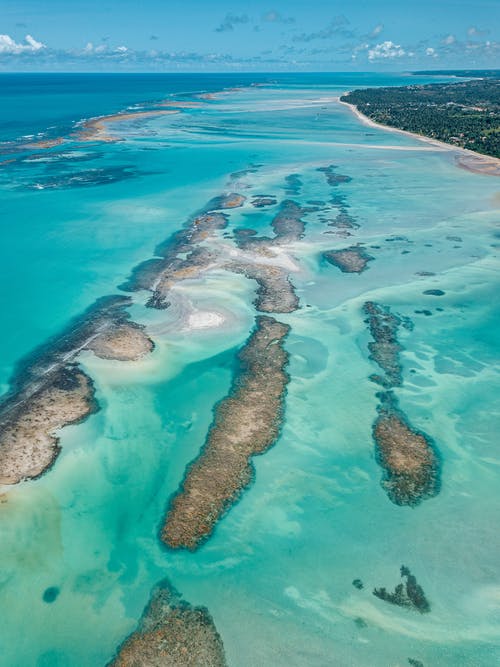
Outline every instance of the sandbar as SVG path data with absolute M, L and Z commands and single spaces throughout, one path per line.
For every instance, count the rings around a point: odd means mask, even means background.
M 157 109 L 159 110 L 141 111 L 115 114 L 91 119 L 85 122 L 76 134 L 76 138 L 81 141 L 91 141 L 114 142 L 123 139 L 119 135 L 109 134 L 109 125 L 114 124 L 174 114 L 179 112 L 173 109 Z

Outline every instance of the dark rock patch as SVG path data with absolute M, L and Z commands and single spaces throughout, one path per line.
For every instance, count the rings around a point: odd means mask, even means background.
M 429 613 L 431 608 L 422 588 L 418 583 L 415 576 L 411 574 L 410 570 L 403 565 L 401 568 L 401 577 L 404 581 L 396 585 L 394 592 L 389 592 L 383 587 L 374 589 L 373 595 L 391 604 L 411 609 L 423 613 Z
M 49 604 L 54 602 L 57 598 L 59 596 L 60 590 L 58 587 L 53 586 L 48 588 L 44 591 L 44 592 L 42 596 L 43 601 Z

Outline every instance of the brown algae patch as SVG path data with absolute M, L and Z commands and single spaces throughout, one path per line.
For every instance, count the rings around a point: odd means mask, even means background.
M 326 167 L 321 167 L 316 170 L 323 173 L 328 184 L 333 187 L 336 187 L 342 184 L 348 183 L 352 181 L 352 177 L 345 175 L 336 173 L 337 167 L 336 165 L 330 165 Z
M 221 209 L 231 209 L 241 207 L 246 202 L 246 197 L 240 194 L 232 192 L 233 193 L 224 194 L 216 197 L 211 200 L 206 206 L 206 210 L 211 211 Z
M 124 322 L 113 326 L 97 336 L 87 344 L 87 349 L 90 349 L 97 356 L 104 359 L 109 359 L 123 361 L 129 361 L 138 360 L 152 352 L 154 345 L 153 341 L 146 335 L 143 327 L 132 322 Z
M 283 244 L 298 241 L 304 236 L 305 224 L 300 217 L 307 211 L 298 204 L 291 200 L 286 200 L 282 202 L 280 209 L 274 218 L 271 223 L 275 236 L 274 243 Z
M 37 389 L 29 396 L 12 406 L 0 416 L 0 484 L 15 484 L 23 480 L 36 478 L 52 465 L 59 452 L 57 431 L 64 426 L 80 422 L 97 409 L 94 399 L 94 387 L 89 377 L 75 365 L 69 365 L 60 369 L 51 376 L 50 382 Z
M 278 213 L 270 223 L 275 233 L 274 238 L 256 237 L 251 230 L 237 230 L 235 235 L 238 246 L 245 251 L 256 253 L 254 257 L 246 255 L 240 259 L 231 260 L 224 246 L 213 244 L 200 245 L 212 240 L 217 231 L 225 229 L 228 223 L 228 215 L 212 208 L 234 208 L 242 205 L 245 199 L 242 195 L 232 193 L 213 198 L 204 208 L 202 213 L 192 218 L 186 226 L 157 248 L 157 257 L 142 263 L 133 272 L 123 289 L 132 290 L 145 289 L 153 292 L 146 305 L 158 309 L 166 308 L 170 305 L 169 294 L 174 286 L 183 280 L 199 278 L 204 272 L 215 269 L 223 269 L 244 275 L 258 283 L 256 306 L 261 312 L 290 313 L 298 308 L 299 302 L 289 278 L 289 272 L 284 267 L 262 262 L 262 257 L 273 258 L 272 247 L 298 240 L 303 236 L 305 224 L 301 218 L 305 211 L 297 204 L 289 200 L 284 201 Z
M 115 657 L 109 662 L 107 667 L 227 667 L 222 640 L 207 609 L 203 607 L 194 607 L 182 599 L 180 595 L 166 582 L 161 582 L 153 592 L 150 601 L 144 611 L 137 628 L 120 646 Z
M 299 306 L 299 301 L 288 275 L 288 271 L 281 267 L 267 264 L 240 262 L 234 261 L 224 267 L 235 273 L 244 275 L 246 278 L 255 280 L 258 285 L 257 294 L 254 304 L 257 310 L 268 313 L 288 313 L 297 310 Z
M 323 255 L 327 262 L 335 266 L 345 273 L 361 273 L 367 268 L 368 262 L 372 261 L 374 257 L 367 253 L 365 249 L 357 244 L 343 249 L 326 251 Z
M 235 230 L 235 239 L 237 244 L 241 249 L 254 251 L 263 254 L 268 254 L 268 250 L 274 246 L 279 246 L 284 244 L 296 242 L 303 238 L 305 228 L 305 224 L 302 217 L 307 211 L 294 201 L 290 200 L 284 200 L 281 204 L 278 212 L 271 222 L 271 226 L 274 232 L 274 237 L 269 237 L 265 236 L 259 237 L 254 235 L 253 231 L 244 229 Z
M 398 505 L 415 506 L 424 499 L 437 495 L 440 487 L 439 472 L 439 460 L 433 443 L 427 435 L 411 426 L 407 417 L 398 406 L 397 400 L 391 389 L 402 385 L 402 369 L 399 356 L 402 349 L 397 336 L 398 330 L 401 325 L 411 328 L 409 320 L 393 314 L 388 307 L 372 302 L 365 302 L 364 309 L 373 341 L 369 343 L 370 357 L 384 372 L 383 376 L 375 375 L 370 378 L 388 390 L 376 394 L 379 399 L 378 416 L 373 427 L 373 438 L 375 443 L 377 461 L 384 471 L 382 484 L 392 502 Z
M 391 604 L 417 611 L 421 613 L 426 613 L 430 612 L 431 608 L 429 603 L 422 588 L 418 583 L 416 578 L 407 567 L 402 565 L 400 571 L 403 582 L 396 585 L 394 592 L 389 592 L 383 587 L 373 589 L 373 595 Z
M 259 316 L 256 321 L 256 328 L 238 355 L 240 364 L 228 396 L 217 405 L 212 425 L 201 453 L 188 468 L 182 485 L 171 501 L 161 533 L 162 541 L 171 548 L 183 548 L 194 550 L 210 535 L 219 519 L 236 501 L 251 481 L 253 474 L 252 457 L 262 453 L 272 446 L 278 437 L 283 418 L 285 393 L 289 378 L 286 370 L 289 356 L 282 345 L 291 327 L 267 316 Z
M 385 472 L 382 484 L 392 502 L 398 505 L 416 506 L 421 500 L 437 495 L 439 488 L 439 462 L 431 442 L 428 436 L 410 426 L 405 415 L 397 407 L 396 401 L 391 392 L 378 394 L 381 401 L 378 411 L 379 415 L 373 427 L 373 437 L 376 445 L 378 462 Z
M 143 289 L 151 291 L 152 295 L 146 304 L 148 307 L 160 309 L 168 307 L 169 303 L 167 299 L 169 291 L 176 283 L 189 278 L 196 278 L 217 260 L 218 253 L 207 248 L 199 245 L 213 237 L 218 230 L 226 229 L 228 222 L 227 214 L 215 211 L 205 211 L 191 219 L 184 228 L 176 232 L 156 249 L 157 256 L 138 265 L 133 271 L 131 277 L 121 288 L 131 291 Z
M 368 344 L 371 359 L 384 371 L 385 377 L 372 376 L 372 379 L 387 387 L 401 386 L 402 382 L 402 369 L 399 358 L 399 354 L 402 349 L 397 336 L 399 326 L 404 322 L 408 328 L 408 321 L 404 321 L 398 316 L 392 313 L 389 308 L 371 301 L 364 304 L 363 310 L 367 317 L 366 322 L 369 328 L 373 341 Z
M 277 199 L 272 195 L 257 195 L 252 198 L 251 205 L 255 208 L 262 208 L 270 206 L 273 206 L 277 204 Z

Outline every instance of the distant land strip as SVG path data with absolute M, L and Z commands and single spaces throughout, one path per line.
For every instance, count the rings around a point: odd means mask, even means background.
M 500 75 L 488 78 L 448 83 L 375 88 L 351 91 L 340 97 L 340 101 L 349 105 L 365 117 L 374 123 L 418 135 L 478 154 L 487 156 L 482 163 L 471 161 L 471 165 L 459 158 L 459 164 L 472 170 L 500 176 Z

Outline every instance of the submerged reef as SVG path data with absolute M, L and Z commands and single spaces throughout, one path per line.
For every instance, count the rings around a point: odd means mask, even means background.
M 300 195 L 302 186 L 303 185 L 302 180 L 300 174 L 294 174 L 289 175 L 285 177 L 285 181 L 286 185 L 285 188 L 285 192 L 287 196 L 296 196 Z
M 219 519 L 236 501 L 252 480 L 253 472 L 251 458 L 266 451 L 277 439 L 283 418 L 285 392 L 289 379 L 286 369 L 289 356 L 282 345 L 291 328 L 269 316 L 258 316 L 256 322 L 256 327 L 239 354 L 239 368 L 235 375 L 229 395 L 218 404 L 215 410 L 214 418 L 201 453 L 188 467 L 182 486 L 171 500 L 161 533 L 162 541 L 171 548 L 183 548 L 194 550 L 210 535 Z
M 367 267 L 368 262 L 372 261 L 374 257 L 367 253 L 365 249 L 359 245 L 354 245 L 343 249 L 326 251 L 323 255 L 327 262 L 335 266 L 345 273 L 362 273 Z
M 117 166 L 106 168 L 97 168 L 76 172 L 71 172 L 55 176 L 42 177 L 31 183 L 18 187 L 22 190 L 36 190 L 73 188 L 80 187 L 90 187 L 118 182 L 136 177 L 139 173 L 133 166 Z
M 277 204 L 277 198 L 271 195 L 257 195 L 252 198 L 251 205 L 256 208 L 261 208 L 269 206 L 273 206 Z
M 341 184 L 347 183 L 352 181 L 352 177 L 345 175 L 336 173 L 337 165 L 330 165 L 326 167 L 321 167 L 316 170 L 323 173 L 329 186 L 336 187 Z
M 399 316 L 392 313 L 388 307 L 372 302 L 365 302 L 363 310 L 367 317 L 366 322 L 369 328 L 373 341 L 368 344 L 371 359 L 384 371 L 385 377 L 372 376 L 372 379 L 387 387 L 393 387 L 402 385 L 402 369 L 399 357 L 400 352 L 403 348 L 399 343 L 397 335 L 398 328 L 404 322 Z
M 269 249 L 273 247 L 295 242 L 303 238 L 305 227 L 305 223 L 301 218 L 307 211 L 298 204 L 292 200 L 284 200 L 281 204 L 278 212 L 271 222 L 271 226 L 274 232 L 274 237 L 270 237 L 264 236 L 260 237 L 256 236 L 253 230 L 241 229 L 235 231 L 235 239 L 237 244 L 241 249 L 248 250 L 269 256 Z
M 334 220 L 330 221 L 327 226 L 337 229 L 336 233 L 338 236 L 345 237 L 352 236 L 350 229 L 351 230 L 358 229 L 360 225 L 356 222 L 354 217 L 350 215 L 346 209 L 342 207 L 337 215 Z
M 289 278 L 289 272 L 282 266 L 261 261 L 262 256 L 271 259 L 275 256 L 271 247 L 298 240 L 303 236 L 305 225 L 301 217 L 305 211 L 293 201 L 285 200 L 271 223 L 275 234 L 273 238 L 256 236 L 252 230 L 240 229 L 235 234 L 237 244 L 246 254 L 234 259 L 234 253 L 228 252 L 227 246 L 214 242 L 215 233 L 228 227 L 228 215 L 212 209 L 213 205 L 222 208 L 241 206 L 245 197 L 233 193 L 214 198 L 203 208 L 203 212 L 192 218 L 184 228 L 176 232 L 156 249 L 156 257 L 144 262 L 134 269 L 131 276 L 121 289 L 131 291 L 143 289 L 153 292 L 145 306 L 158 309 L 167 308 L 170 304 L 171 289 L 182 280 L 198 278 L 206 271 L 221 269 L 244 275 L 259 284 L 255 306 L 262 312 L 291 312 L 298 308 L 298 299 Z
M 235 273 L 241 274 L 248 278 L 256 281 L 258 285 L 257 294 L 254 304 L 257 310 L 268 313 L 288 313 L 297 310 L 299 306 L 299 301 L 288 275 L 288 271 L 281 267 L 268 264 L 261 264 L 235 261 L 226 265 L 227 269 Z
M 364 309 L 373 341 L 368 344 L 371 359 L 376 362 L 384 372 L 383 376 L 375 375 L 370 378 L 385 387 L 386 391 L 378 392 L 378 416 L 373 427 L 373 438 L 375 443 L 377 461 L 384 471 L 382 484 L 392 502 L 398 505 L 415 506 L 424 499 L 437 495 L 440 487 L 439 474 L 439 460 L 433 443 L 427 435 L 411 426 L 405 413 L 400 409 L 392 389 L 402 385 L 402 369 L 399 356 L 402 349 L 397 336 L 400 325 L 411 327 L 410 321 L 393 314 L 388 307 L 372 302 L 365 302 Z
M 423 291 L 423 293 L 424 295 L 441 296 L 445 295 L 445 292 L 443 290 L 437 289 L 430 289 Z
M 273 241 L 274 244 L 284 244 L 300 240 L 304 236 L 305 224 L 301 218 L 306 211 L 298 204 L 291 200 L 284 200 L 281 205 L 280 209 L 272 221 L 271 225 L 275 234 Z
M 138 265 L 132 272 L 131 277 L 120 287 L 127 291 L 134 291 L 143 289 L 151 291 L 152 295 L 146 305 L 152 308 L 163 309 L 170 305 L 167 298 L 171 289 L 177 282 L 190 278 L 196 278 L 217 259 L 217 254 L 205 247 L 199 247 L 199 244 L 213 236 L 217 230 L 226 229 L 228 219 L 225 214 L 217 212 L 207 212 L 196 216 L 182 229 L 176 232 L 156 249 L 157 256 Z M 185 254 L 185 259 L 179 256 Z
M 79 317 L 75 318 L 65 330 L 42 345 L 18 364 L 9 391 L 0 402 L 0 484 L 14 484 L 26 479 L 34 479 L 50 468 L 60 451 L 57 431 L 66 425 L 78 423 L 97 410 L 92 380 L 76 363 L 77 355 L 83 350 L 89 350 L 102 358 L 126 361 L 138 359 L 153 350 L 153 343 L 146 334 L 143 327 L 129 320 L 129 313 L 124 309 L 131 304 L 129 297 L 111 296 L 100 299 Z
M 138 627 L 123 643 L 118 649 L 115 657 L 108 663 L 107 667 L 227 667 L 222 640 L 207 609 L 203 607 L 194 607 L 182 599 L 180 595 L 164 580 L 155 588 L 139 622 Z
M 152 351 L 153 343 L 140 325 L 132 322 L 126 309 L 132 304 L 129 296 L 111 296 L 100 299 L 61 333 L 51 339 L 18 365 L 8 393 L 0 401 L 0 480 L 9 485 L 39 476 L 52 465 L 59 452 L 57 431 L 66 425 L 81 421 L 97 409 L 92 381 L 77 364 L 78 353 L 87 349 L 103 359 L 126 361 L 138 360 Z M 298 308 L 299 302 L 289 278 L 289 270 L 272 260 L 276 255 L 270 250 L 273 246 L 302 239 L 305 225 L 300 216 L 307 211 L 291 200 L 284 201 L 271 223 L 275 238 L 252 239 L 239 258 L 222 243 L 213 242 L 217 232 L 227 227 L 229 216 L 220 210 L 241 207 L 247 198 L 232 191 L 214 198 L 182 228 L 157 247 L 156 256 L 135 268 L 123 288 L 132 291 L 145 289 L 151 293 L 145 305 L 156 309 L 168 308 L 172 288 L 181 281 L 198 277 L 208 270 L 223 269 L 244 275 L 258 283 L 256 306 L 261 312 L 292 312 Z
M 396 585 L 394 592 L 389 592 L 384 588 L 374 588 L 373 595 L 391 604 L 412 609 L 421 613 L 426 613 L 430 612 L 430 605 L 426 597 L 422 588 L 418 583 L 415 576 L 411 574 L 410 570 L 403 565 L 401 568 L 401 577 L 404 581 Z
M 220 209 L 230 209 L 240 207 L 243 205 L 246 200 L 246 197 L 240 194 L 232 192 L 232 193 L 225 194 L 217 196 L 208 202 L 205 208 L 207 212 Z
M 182 280 L 199 277 L 201 273 L 216 262 L 218 255 L 216 251 L 199 245 L 214 236 L 216 232 L 227 227 L 228 218 L 225 214 L 208 208 L 215 205 L 219 208 L 233 208 L 242 205 L 245 198 L 232 192 L 230 195 L 222 195 L 213 199 L 203 208 L 203 212 L 190 219 L 184 228 L 176 232 L 168 239 L 156 248 L 156 256 L 138 265 L 132 272 L 131 277 L 120 287 L 127 291 L 148 290 L 153 292 L 146 305 L 152 308 L 163 309 L 170 305 L 167 297 L 173 286 Z

